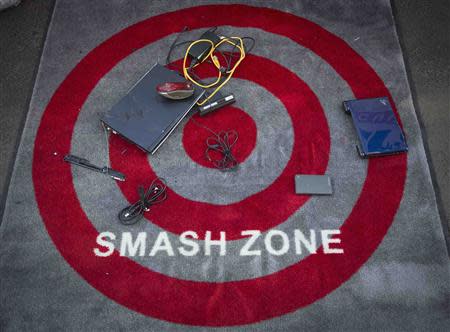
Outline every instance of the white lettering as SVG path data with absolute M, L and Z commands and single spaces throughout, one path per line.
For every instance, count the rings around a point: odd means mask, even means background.
M 191 240 L 190 238 L 198 239 L 198 236 L 196 232 L 192 231 L 184 231 L 180 236 L 180 242 L 183 244 L 192 248 L 191 250 L 187 250 L 183 247 L 179 247 L 178 250 L 182 255 L 187 256 L 192 256 L 196 255 L 199 251 L 199 244 L 195 241 Z
M 341 248 L 330 248 L 330 244 L 334 243 L 337 244 L 341 243 L 341 239 L 336 237 L 335 238 L 331 238 L 332 235 L 336 235 L 341 233 L 340 230 L 322 230 L 321 233 L 323 249 L 325 254 L 341 254 L 345 251 Z
M 267 250 L 270 254 L 279 256 L 285 254 L 289 249 L 289 239 L 286 233 L 282 231 L 278 230 L 270 230 L 265 237 L 264 241 Z M 280 249 L 277 249 L 273 248 L 272 243 L 272 239 L 275 235 L 280 237 L 282 241 L 282 245 Z
M 139 232 L 133 244 L 132 234 L 129 232 L 124 232 L 122 235 L 120 250 L 120 256 L 127 256 L 127 250 L 128 252 L 128 256 L 135 256 L 139 248 L 139 256 L 143 256 L 145 255 L 146 243 L 147 233 L 143 232 Z
M 243 256 L 260 256 L 261 254 L 261 250 L 250 250 L 250 248 L 255 242 L 259 236 L 260 236 L 261 232 L 257 230 L 247 230 L 241 232 L 241 235 L 244 236 L 250 235 L 251 236 L 241 249 L 240 251 L 240 255 Z
M 301 231 L 296 229 L 295 231 L 294 229 L 294 240 L 295 244 L 296 254 L 302 254 L 302 244 L 304 245 L 307 250 L 311 253 L 317 253 L 316 235 L 314 230 L 310 230 L 310 238 L 309 242 Z
M 115 240 L 116 238 L 115 234 L 114 234 L 110 232 L 100 232 L 96 239 L 97 244 L 104 247 L 108 248 L 108 250 L 106 251 L 101 251 L 97 248 L 93 249 L 95 255 L 101 257 L 107 257 L 111 255 L 113 253 L 114 249 L 114 243 L 113 243 L 109 241 L 105 240 L 105 238 L 109 238 L 111 240 Z
M 167 232 L 160 232 L 155 242 L 149 255 L 150 256 L 155 256 L 156 253 L 160 251 L 166 251 L 167 255 L 170 256 L 174 256 L 174 251 L 167 234 Z
M 213 245 L 220 246 L 220 256 L 224 256 L 226 253 L 226 239 L 225 232 L 220 232 L 220 240 L 211 240 L 211 233 L 210 231 L 206 231 L 204 243 L 205 245 L 205 255 L 210 257 L 211 253 L 211 246 Z

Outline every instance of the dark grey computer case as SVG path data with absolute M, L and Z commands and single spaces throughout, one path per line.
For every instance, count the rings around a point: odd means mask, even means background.
M 204 92 L 203 89 L 196 87 L 193 96 L 183 100 L 171 100 L 159 95 L 156 91 L 156 86 L 161 83 L 168 82 L 172 82 L 185 81 L 184 77 L 180 76 L 177 72 L 170 70 L 158 64 L 157 64 L 146 73 L 118 103 L 101 118 L 102 123 L 108 128 L 119 134 L 142 149 L 152 154 L 156 152 L 157 150 L 177 126 L 195 105 Z

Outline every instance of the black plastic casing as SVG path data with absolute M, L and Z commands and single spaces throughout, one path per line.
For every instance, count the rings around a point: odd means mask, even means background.
M 197 60 L 197 62 L 200 62 L 206 57 L 212 46 L 210 43 L 205 42 L 201 42 L 194 45 L 190 48 L 189 53 L 189 54 L 192 58 Z M 206 39 L 211 41 L 215 46 L 221 40 L 219 36 L 213 32 L 211 31 L 205 31 L 207 32 L 203 33 L 199 39 Z

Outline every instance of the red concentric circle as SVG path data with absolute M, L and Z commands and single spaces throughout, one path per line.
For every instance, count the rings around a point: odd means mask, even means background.
M 327 255 L 320 253 L 308 257 L 300 262 L 271 275 L 249 280 L 215 283 L 181 280 L 152 271 L 116 253 L 106 258 L 96 257 L 93 253 L 97 232 L 82 210 L 73 185 L 70 167 L 52 153 L 56 151 L 61 155 L 69 152 L 72 134 L 78 114 L 88 96 L 99 80 L 121 60 L 136 50 L 184 27 L 197 28 L 222 25 L 258 28 L 287 37 L 311 50 L 328 62 L 349 85 L 357 98 L 391 96 L 382 81 L 365 60 L 354 51 L 342 40 L 314 23 L 291 14 L 265 8 L 240 5 L 219 5 L 194 7 L 156 16 L 127 28 L 109 39 L 90 52 L 70 73 L 56 91 L 44 112 L 36 138 L 33 157 L 33 180 L 38 207 L 49 234 L 58 249 L 68 263 L 91 285 L 110 298 L 135 311 L 160 319 L 185 324 L 219 326 L 245 324 L 285 314 L 307 305 L 325 296 L 351 277 L 377 248 L 392 222 L 402 197 L 406 173 L 406 154 L 370 160 L 362 192 L 349 216 L 341 228 L 341 239 L 345 255 Z M 226 11 L 228 15 L 216 15 Z

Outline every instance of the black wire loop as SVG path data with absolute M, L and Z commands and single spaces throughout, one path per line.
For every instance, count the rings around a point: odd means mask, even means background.
M 222 171 L 231 171 L 237 169 L 238 163 L 232 152 L 232 148 L 236 143 L 238 139 L 238 133 L 234 130 L 229 131 L 222 131 L 207 138 L 206 142 L 207 148 L 205 152 L 206 158 L 218 169 Z M 217 152 L 222 157 L 218 158 L 214 158 L 212 152 Z
M 127 207 L 120 211 L 118 217 L 121 223 L 125 225 L 131 225 L 136 223 L 141 220 L 145 212 L 150 211 L 151 206 L 163 202 L 167 197 L 167 192 L 166 190 L 167 186 L 165 180 L 161 178 L 155 178 L 146 191 L 142 185 L 138 187 L 139 200 L 135 203 Z

